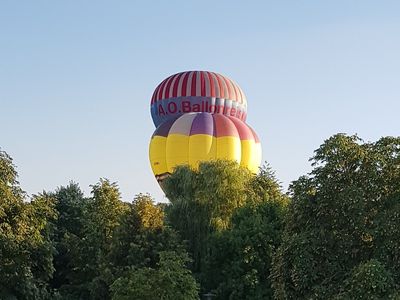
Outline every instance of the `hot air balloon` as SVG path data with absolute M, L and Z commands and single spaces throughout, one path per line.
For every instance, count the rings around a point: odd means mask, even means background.
M 188 71 L 175 74 L 167 78 L 158 85 L 153 94 L 151 101 L 151 116 L 156 127 L 166 121 L 175 119 L 183 114 L 193 112 L 206 112 L 224 115 L 237 118 L 244 121 L 246 120 L 247 110 L 247 102 L 244 94 L 240 87 L 230 79 L 217 73 L 205 71 Z
M 247 168 L 256 174 L 261 161 L 261 147 L 260 142 L 255 132 L 245 123 L 238 118 L 221 114 L 213 114 L 204 112 L 184 114 L 176 119 L 171 119 L 161 124 L 155 131 L 151 139 L 149 153 L 152 170 L 159 182 L 163 180 L 168 174 L 172 173 L 175 167 L 186 164 L 194 168 L 198 166 L 199 162 L 220 159 L 235 160 L 242 166 Z

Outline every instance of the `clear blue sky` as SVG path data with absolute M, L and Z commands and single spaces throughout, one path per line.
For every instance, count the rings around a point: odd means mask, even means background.
M 71 180 L 78 182 L 87 194 L 90 190 L 89 185 L 96 183 L 101 176 L 118 182 L 124 199 L 128 201 L 138 192 L 149 192 L 159 201 L 166 201 L 152 174 L 148 160 L 148 143 L 154 129 L 149 110 L 150 97 L 157 84 L 167 76 L 180 71 L 197 69 L 214 71 L 226 75 L 240 84 L 248 99 L 248 123 L 257 131 L 263 146 L 263 158 L 270 163 L 284 187 L 310 170 L 308 159 L 323 140 L 337 132 L 356 133 L 366 140 L 374 140 L 387 135 L 399 136 L 400 129 L 400 1 L 113 1 L 2 1 L 0 6 L 0 147 L 11 155 L 18 168 L 22 188 L 31 194 L 65 185 Z

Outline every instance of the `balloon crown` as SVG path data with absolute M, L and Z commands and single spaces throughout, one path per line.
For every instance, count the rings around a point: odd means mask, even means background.
M 247 114 L 247 100 L 241 88 L 232 80 L 218 73 L 206 71 L 186 71 L 169 76 L 158 85 L 153 94 L 151 101 L 151 116 L 156 127 L 168 120 L 174 119 L 186 113 L 195 112 L 206 112 L 214 114 L 221 114 L 239 119 L 245 122 Z

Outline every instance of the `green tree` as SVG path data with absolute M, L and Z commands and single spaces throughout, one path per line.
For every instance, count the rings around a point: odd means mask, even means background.
M 83 299 L 87 299 L 89 294 L 87 288 L 80 284 L 85 281 L 87 275 L 84 271 L 86 262 L 81 259 L 82 251 L 81 252 L 82 242 L 85 238 L 85 228 L 87 219 L 85 213 L 89 201 L 83 194 L 77 183 L 72 182 L 67 186 L 58 188 L 53 195 L 55 199 L 55 208 L 58 214 L 58 218 L 55 223 L 52 239 L 56 249 L 56 254 L 54 258 L 54 262 L 55 272 L 51 284 L 54 289 L 57 289 L 64 298 Z
M 251 180 L 251 189 L 248 194 L 256 199 L 237 209 L 233 215 L 231 224 L 227 230 L 214 233 L 209 241 L 210 247 L 207 264 L 206 281 L 207 290 L 213 290 L 218 299 L 272 299 L 273 291 L 271 286 L 270 271 L 273 256 L 281 241 L 281 237 L 284 226 L 284 218 L 289 198 L 282 194 L 280 187 L 269 167 L 263 167 L 258 175 Z
M 289 209 L 282 243 L 274 259 L 273 278 L 276 299 L 331 299 L 346 286 L 345 280 L 350 277 L 353 270 L 373 259 L 377 259 L 386 271 L 392 274 L 394 283 L 400 280 L 400 262 L 398 254 L 400 247 L 400 228 L 397 224 L 400 213 L 400 138 L 385 137 L 374 143 L 364 143 L 356 136 L 349 136 L 338 134 L 325 141 L 315 152 L 312 162 L 314 168 L 308 176 L 303 176 L 291 185 L 292 200 Z
M 156 299 L 175 300 L 185 300 L 198 299 L 198 288 L 195 280 L 186 266 L 189 260 L 187 255 L 178 255 L 174 252 L 163 251 L 159 253 L 159 263 L 153 268 L 149 267 L 135 268 L 128 271 L 124 277 L 120 277 L 111 285 L 112 297 L 113 300 L 128 300 L 132 299 L 151 300 Z
M 109 284 L 110 270 L 108 265 L 107 258 L 114 232 L 120 224 L 123 217 L 128 209 L 128 204 L 122 201 L 118 187 L 116 183 L 112 183 L 106 179 L 101 179 L 100 182 L 92 186 L 92 192 L 93 198 L 88 203 L 85 216 L 87 219 L 84 230 L 86 236 L 82 241 L 80 260 L 83 264 L 83 270 L 87 275 L 88 282 L 83 284 L 89 289 L 91 299 L 109 299 Z
M 190 295 L 197 295 L 197 287 L 195 281 L 186 265 L 189 261 L 187 253 L 182 245 L 178 236 L 174 231 L 164 225 L 164 214 L 161 208 L 153 203 L 153 199 L 148 195 L 138 194 L 131 205 L 130 203 L 127 210 L 121 219 L 120 225 L 115 230 L 110 244 L 110 248 L 106 258 L 107 263 L 106 272 L 103 272 L 103 279 L 111 288 L 112 299 L 171 299 L 172 294 L 177 299 L 195 299 Z
M 394 299 L 400 296 L 398 293 L 394 293 L 395 285 L 393 279 L 392 274 L 386 270 L 384 266 L 379 261 L 372 259 L 359 265 L 352 270 L 349 277 L 344 282 L 344 291 L 335 298 L 338 299 L 355 299 L 365 300 Z
M 24 203 L 24 193 L 21 189 L 17 180 L 17 173 L 10 157 L 4 152 L 0 150 L 0 292 L 1 299 L 46 299 L 52 297 L 47 282 L 52 276 L 53 271 L 52 260 L 54 249 L 49 237 L 51 221 L 57 217 L 53 207 L 53 199 L 45 193 L 34 197 L 31 203 Z
M 89 203 L 87 213 L 88 221 L 86 229 L 90 239 L 91 239 L 99 250 L 107 249 L 113 235 L 114 229 L 120 224 L 121 218 L 127 210 L 127 204 L 122 201 L 118 187 L 116 183 L 112 183 L 106 179 L 101 179 L 100 182 L 92 186 L 93 200 Z
M 138 217 L 140 221 L 140 225 L 144 228 L 157 230 L 156 229 L 161 229 L 164 225 L 164 212 L 161 207 L 154 204 L 154 201 L 149 194 L 138 194 L 134 199 L 132 205 L 132 209 L 137 215 L 137 219 Z
M 53 225 L 58 216 L 57 212 L 55 209 L 55 200 L 52 194 L 44 192 L 34 196 L 30 202 L 25 204 L 30 221 L 30 225 L 32 229 L 31 238 L 34 238 L 35 244 L 33 244 L 30 253 L 30 257 L 32 264 L 33 275 L 36 280 L 40 281 L 42 285 L 47 287 L 49 282 L 53 277 L 54 267 L 53 262 L 55 251 L 54 245 L 51 239 L 51 235 L 54 229 Z
M 207 267 L 209 268 L 207 275 L 208 289 L 213 290 L 216 294 L 218 299 L 272 299 L 273 294 L 270 279 L 270 270 L 273 255 L 280 244 L 284 224 L 283 219 L 285 208 L 281 206 L 278 202 L 266 202 L 264 203 L 247 205 L 238 209 L 232 219 L 232 225 L 230 229 L 215 234 L 209 243 L 211 248 Z
M 138 194 L 131 205 L 130 203 L 127 210 L 121 219 L 121 224 L 116 230 L 110 245 L 110 249 L 107 259 L 114 269 L 122 270 L 127 266 L 131 267 L 154 266 L 158 260 L 158 252 L 169 249 L 174 250 L 183 249 L 176 234 L 168 228 L 164 227 L 164 218 L 163 211 L 153 203 L 153 199 L 148 195 Z
M 252 177 L 250 173 L 247 169 L 240 167 L 237 163 L 229 161 L 200 162 L 199 168 L 195 171 L 188 166 L 181 166 L 177 167 L 172 175 L 166 179 L 164 186 L 167 198 L 172 202 L 167 208 L 167 214 L 170 225 L 174 228 L 181 234 L 182 238 L 188 242 L 188 248 L 194 260 L 193 269 L 195 273 L 200 273 L 208 248 L 207 240 L 211 233 L 228 228 L 232 215 L 236 208 L 243 206 L 248 198 L 247 194 Z

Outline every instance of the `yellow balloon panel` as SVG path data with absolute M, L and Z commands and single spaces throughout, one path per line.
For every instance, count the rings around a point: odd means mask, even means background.
M 241 141 L 242 153 L 240 165 L 244 167 L 247 167 L 251 172 L 256 173 L 257 173 L 261 162 L 261 145 L 253 140 L 243 140 Z
M 175 167 L 179 165 L 189 164 L 188 146 L 189 142 L 189 136 L 185 135 L 177 134 L 172 134 L 167 137 L 166 148 L 166 158 L 168 173 L 172 173 Z
M 151 165 L 152 170 L 155 175 L 166 173 L 168 171 L 167 167 L 166 156 L 166 143 L 167 139 L 166 137 L 158 136 L 154 136 L 151 140 L 149 150 L 149 154 Z
M 211 160 L 216 158 L 216 138 L 212 136 L 203 134 L 198 134 L 189 137 L 189 147 L 188 151 L 189 159 L 189 164 L 193 167 L 198 167 L 199 162 Z
M 253 173 L 258 173 L 262 158 L 262 148 L 260 143 L 256 143 L 255 146 L 253 157 L 252 164 L 249 168 Z
M 255 144 L 254 140 L 245 140 L 241 141 L 241 148 L 242 152 L 241 153 L 241 160 L 240 162 L 241 166 L 248 167 L 252 166 L 253 165 L 254 153 Z
M 240 163 L 241 159 L 241 146 L 240 139 L 236 137 L 231 137 L 225 136 L 227 137 L 222 137 L 216 138 L 217 142 L 217 153 L 216 158 L 219 159 L 234 160 Z

